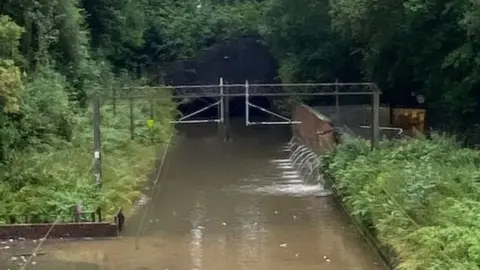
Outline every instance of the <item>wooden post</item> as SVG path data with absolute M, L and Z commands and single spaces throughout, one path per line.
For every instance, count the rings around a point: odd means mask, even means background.
M 97 188 L 101 188 L 102 176 L 101 152 L 101 143 L 100 120 L 100 98 L 97 96 L 95 96 L 93 106 L 93 128 L 94 150 L 94 180 Z

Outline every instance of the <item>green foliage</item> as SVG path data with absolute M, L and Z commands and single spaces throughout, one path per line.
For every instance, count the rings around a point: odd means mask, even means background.
M 92 59 L 86 31 L 83 25 L 83 15 L 75 1 L 59 0 L 52 4 L 42 3 L 25 8 L 30 11 L 18 15 L 18 3 L 6 1 L 2 9 L 15 14 L 18 20 L 25 23 L 27 31 L 22 42 L 35 45 L 22 55 L 18 49 L 23 29 L 6 16 L 0 16 L 1 53 L 0 58 L 0 149 L 0 222 L 8 222 L 14 216 L 19 222 L 52 221 L 59 215 L 66 220 L 71 218 L 71 205 L 81 202 L 89 211 L 101 206 L 109 216 L 120 207 L 128 208 L 139 195 L 138 189 L 158 152 L 158 141 L 165 142 L 171 137 L 172 129 L 170 122 L 175 108 L 168 95 L 155 104 L 155 129 L 145 128 L 145 121 L 151 117 L 151 104 L 146 101 L 135 104 L 134 113 L 136 118 L 135 137 L 132 141 L 129 131 L 129 106 L 118 104 L 114 112 L 112 104 L 103 104 L 102 109 L 102 132 L 104 165 L 103 189 L 99 191 L 95 189 L 92 166 L 92 113 L 87 96 L 95 93 L 100 94 L 108 89 L 123 89 L 125 85 L 140 86 L 138 82 L 129 77 L 118 78 L 111 70 L 111 65 L 100 58 Z M 21 76 L 21 69 L 29 70 L 29 76 Z M 28 20 L 33 18 L 38 20 L 29 25 Z M 152 135 L 158 140 L 149 140 Z
M 391 247 L 398 257 L 398 269 L 476 269 L 480 263 L 478 252 L 480 248 L 480 229 L 479 225 L 480 188 L 478 181 L 480 174 L 478 167 L 480 163 L 480 151 L 461 148 L 453 138 L 436 135 L 430 140 L 420 138 L 398 141 L 383 141 L 378 149 L 370 152 L 367 140 L 355 138 L 348 138 L 326 157 L 325 171 L 331 175 L 338 190 L 352 214 L 372 229 L 382 244 Z
M 0 59 L 9 59 L 18 60 L 19 56 L 19 40 L 24 31 L 24 29 L 19 26 L 12 21 L 10 17 L 2 15 L 0 15 L 0 41 L 2 46 L 0 48 Z
M 412 91 L 424 94 L 431 118 L 441 119 L 443 125 L 460 132 L 474 122 L 478 111 L 478 94 L 475 90 L 479 84 L 478 63 L 478 38 L 474 35 L 477 22 L 478 4 L 471 0 L 448 1 L 421 1 L 405 0 L 401 1 L 347 0 L 331 0 L 331 11 L 334 30 L 347 39 L 353 39 L 357 42 L 352 51 L 360 52 L 363 58 L 362 66 L 366 79 L 377 82 L 391 101 L 400 105 L 407 102 Z M 438 120 L 434 123 L 438 126 Z
M 150 116 L 150 103 L 144 102 L 135 104 L 134 115 L 143 122 L 138 121 L 136 129 L 135 140 L 131 140 L 129 130 L 129 106 L 117 104 L 114 116 L 111 104 L 103 104 L 102 109 L 102 119 L 103 187 L 100 193 L 95 189 L 92 164 L 92 150 L 91 110 L 78 111 L 68 98 L 68 85 L 64 77 L 52 71 L 37 73 L 27 85 L 21 111 L 22 118 L 17 125 L 17 132 L 21 134 L 10 147 L 9 160 L 1 166 L 0 190 L 4 195 L 1 199 L 0 217 L 4 219 L 10 215 L 37 215 L 51 219 L 62 213 L 65 218 L 71 217 L 70 207 L 78 202 L 82 202 L 91 211 L 100 205 L 109 216 L 120 207 L 128 208 L 139 195 L 138 188 L 146 180 L 145 175 L 151 167 L 159 149 L 157 145 L 146 139 L 152 134 L 147 128 L 140 128 Z M 162 101 L 156 104 L 157 113 L 156 122 L 158 127 L 152 133 L 164 142 L 170 138 L 172 131 L 170 123 L 174 110 L 173 105 L 166 96 Z
M 13 60 L 0 60 L 0 108 L 3 108 L 3 113 L 16 113 L 19 109 L 19 97 L 23 89 L 23 85 L 19 68 L 15 66 Z

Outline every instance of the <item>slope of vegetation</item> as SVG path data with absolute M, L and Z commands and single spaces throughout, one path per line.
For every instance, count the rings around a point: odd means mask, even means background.
M 148 139 L 152 133 L 146 126 L 146 122 L 151 116 L 149 101 L 137 102 L 134 107 L 136 133 L 132 141 L 130 131 L 129 104 L 116 104 L 114 112 L 111 102 L 104 100 L 101 115 L 103 166 L 103 188 L 97 192 L 94 182 L 92 161 L 93 155 L 91 93 L 110 93 L 114 87 L 120 91 L 128 82 L 129 86 L 141 83 L 137 79 L 114 74 L 105 57 L 93 58 L 87 37 L 88 31 L 83 28 L 81 10 L 75 5 L 66 3 L 54 3 L 50 6 L 32 2 L 31 13 L 25 12 L 20 13 L 40 20 L 20 27 L 10 16 L 0 15 L 0 109 L 0 154 L 0 222 L 27 222 L 54 221 L 59 215 L 67 220 L 72 218 L 71 206 L 80 202 L 88 211 L 100 207 L 109 215 L 122 207 L 128 207 L 139 194 L 138 189 L 152 166 L 158 150 L 156 143 Z M 169 141 L 172 131 L 170 121 L 174 115 L 174 105 L 165 94 L 155 105 L 155 126 L 153 132 L 159 141 Z M 2 10 L 16 11 L 18 2 L 12 2 L 10 6 L 5 4 Z M 25 23 L 29 18 L 23 17 L 16 19 Z M 69 17 L 64 19 L 59 13 Z
M 421 138 L 399 141 L 384 141 L 375 151 L 370 151 L 369 143 L 363 139 L 349 138 L 326 158 L 326 170 L 333 178 L 336 186 L 346 205 L 356 219 L 368 227 L 384 246 L 390 248 L 396 255 L 398 269 L 477 269 L 480 262 L 478 255 L 480 247 L 480 229 L 479 225 L 480 187 L 478 183 L 480 159 L 480 151 L 461 148 L 459 144 L 452 138 L 435 135 L 431 140 Z

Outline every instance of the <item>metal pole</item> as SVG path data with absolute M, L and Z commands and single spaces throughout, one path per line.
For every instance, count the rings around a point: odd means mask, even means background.
M 229 141 L 230 137 L 229 131 L 230 125 L 230 120 L 229 115 L 230 117 L 229 106 L 229 100 L 228 93 L 224 93 L 226 92 L 224 91 L 229 89 L 224 89 L 223 84 L 223 79 L 222 77 L 220 86 L 222 93 L 223 97 L 223 102 L 224 114 L 223 112 L 224 122 L 223 124 L 224 128 L 224 141 L 227 142 Z
M 246 126 L 248 126 L 250 125 L 249 116 L 249 84 L 248 80 L 246 80 L 245 85 L 245 122 Z
M 340 123 L 340 119 L 339 104 L 339 81 L 337 77 L 335 84 L 335 95 L 336 117 L 337 123 Z
M 131 140 L 134 140 L 134 131 L 135 127 L 134 126 L 134 113 L 133 108 L 134 110 L 133 103 L 133 99 L 130 95 L 129 99 L 130 115 L 130 126 Z
M 93 103 L 93 128 L 94 150 L 94 178 L 97 188 L 101 187 L 102 176 L 101 153 L 101 144 L 100 121 L 100 98 L 95 95 Z
M 150 100 L 150 118 L 153 122 L 155 119 L 155 105 L 156 99 L 154 93 L 154 91 L 152 91 L 152 96 Z M 150 128 L 151 142 L 153 143 L 155 139 L 154 126 L 151 126 Z
M 378 145 L 380 135 L 379 134 L 379 119 L 380 99 L 380 93 L 376 92 L 373 95 L 373 101 L 372 116 L 373 120 L 372 125 L 372 141 L 371 143 L 372 149 Z
M 220 90 L 220 102 L 219 106 L 220 122 L 222 125 L 224 122 L 224 116 L 225 118 L 224 111 L 224 102 L 223 98 L 224 94 L 223 89 L 223 78 L 220 78 L 219 86 Z
M 223 88 L 223 78 L 220 78 L 218 88 L 219 86 L 219 92 L 218 109 L 218 113 L 220 121 L 218 123 L 218 127 L 219 135 L 222 137 L 224 137 L 224 102 L 223 95 L 224 97 Z
M 113 114 L 115 117 L 116 113 L 116 92 L 117 90 L 115 86 L 112 89 L 112 96 L 113 94 L 112 100 Z

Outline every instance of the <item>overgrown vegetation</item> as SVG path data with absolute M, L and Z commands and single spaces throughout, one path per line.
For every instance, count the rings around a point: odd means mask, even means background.
M 149 136 L 155 136 L 156 141 L 169 141 L 172 131 L 170 121 L 174 115 L 174 106 L 167 93 L 155 102 L 155 125 L 152 131 L 147 127 L 146 121 L 151 118 L 151 99 L 136 102 L 134 106 L 135 132 L 133 141 L 130 132 L 130 105 L 118 102 L 114 111 L 112 101 L 104 100 L 101 115 L 103 170 L 103 188 L 98 192 L 95 187 L 92 166 L 93 155 L 91 94 L 110 94 L 114 88 L 119 92 L 126 86 L 139 85 L 140 81 L 136 78 L 114 73 L 110 64 L 101 55 L 94 57 L 95 52 L 89 48 L 88 31 L 83 25 L 83 16 L 75 1 L 55 1 L 43 4 L 34 1 L 18 6 L 18 1 L 2 2 L 2 11 L 25 17 L 15 18 L 24 23 L 24 27 L 19 26 L 10 16 L 0 15 L 0 140 L 1 151 L 0 160 L 0 222 L 29 222 L 54 221 L 58 215 L 67 220 L 72 218 L 72 206 L 80 202 L 88 211 L 101 207 L 108 216 L 121 207 L 127 208 L 139 194 L 139 186 L 145 180 L 159 149 Z
M 397 105 L 411 105 L 412 92 L 425 95 L 430 123 L 440 123 L 452 130 L 461 131 L 471 128 L 478 118 L 479 52 L 478 26 L 480 5 L 472 0 L 444 1 L 311 0 L 119 0 L 115 1 L 97 0 L 5 0 L 0 3 L 0 160 L 2 168 L 0 186 L 5 202 L 1 204 L 0 215 L 53 212 L 77 200 L 93 201 L 91 164 L 90 117 L 89 109 L 92 93 L 107 94 L 114 88 L 121 92 L 121 85 L 138 83 L 143 71 L 160 66 L 171 60 L 194 57 L 200 50 L 217 42 L 249 35 L 261 36 L 280 64 L 279 75 L 283 82 L 332 81 L 337 78 L 341 81 L 373 81 L 379 84 L 387 101 Z M 105 194 L 99 194 L 103 205 L 122 204 L 132 198 L 122 181 L 136 182 L 141 170 L 131 170 L 130 164 L 148 160 L 139 156 L 133 163 L 125 153 L 134 149 L 151 149 L 149 140 L 141 139 L 150 134 L 148 130 L 136 130 L 145 133 L 132 141 L 127 134 L 129 121 L 122 117 L 129 109 L 119 105 L 115 114 L 106 104 L 104 108 L 103 130 L 105 167 Z M 158 105 L 156 128 L 162 129 L 155 135 L 165 141 L 171 128 L 166 121 L 172 116 L 172 104 Z M 146 105 L 136 107 L 140 127 L 149 116 Z M 146 151 L 138 150 L 138 154 L 151 155 Z M 131 76 L 123 78 L 124 70 Z M 15 200 L 15 208 L 8 206 Z
M 479 179 L 480 151 L 463 148 L 451 137 L 434 135 L 432 139 L 418 138 L 407 140 L 383 141 L 377 150 L 371 151 L 369 143 L 362 139 L 349 137 L 325 158 L 325 169 L 334 181 L 334 184 L 352 215 L 372 231 L 383 245 L 392 249 L 397 256 L 398 269 L 418 270 L 422 269 L 477 269 L 479 264 L 480 234 L 479 220 L 480 192 Z

